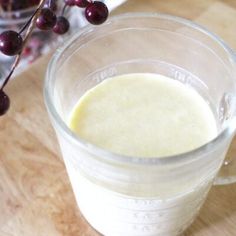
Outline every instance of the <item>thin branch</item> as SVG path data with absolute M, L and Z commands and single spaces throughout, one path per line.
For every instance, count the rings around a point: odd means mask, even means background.
M 0 3 L 0 17 L 2 17 L 4 13 L 4 11 L 2 5 Z
M 42 8 L 44 5 L 46 1 L 47 0 L 41 0 L 40 4 L 39 5 L 36 10 L 36 14 L 34 15 L 28 28 L 23 42 L 23 46 L 21 52 L 16 56 L 15 60 L 12 65 L 10 72 L 5 79 L 0 89 L 2 91 L 8 82 L 11 76 L 18 65 L 20 61 L 22 54 L 23 50 L 29 39 L 32 33 L 36 23 L 36 21 L 40 13 Z
M 12 6 L 13 0 L 10 0 L 8 6 L 7 7 L 7 11 L 10 12 L 12 11 Z
M 33 14 L 22 28 L 20 29 L 19 34 L 20 34 L 28 27 L 32 20 L 39 10 L 39 8 L 37 8 Z
M 62 10 L 61 15 L 64 16 L 65 11 L 67 7 L 67 5 L 65 3 L 64 6 Z

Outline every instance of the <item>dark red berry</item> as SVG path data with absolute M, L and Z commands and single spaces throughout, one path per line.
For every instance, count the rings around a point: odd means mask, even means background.
M 16 55 L 22 50 L 23 44 L 23 40 L 20 34 L 14 31 L 8 30 L 10 31 L 5 31 L 0 34 L 0 51 L 4 54 L 10 56 Z
M 8 1 L 11 1 L 9 0 L 4 0 L 6 1 L 3 0 L 1 4 L 1 9 L 5 10 L 3 11 L 8 11 L 10 5 L 9 5 Z
M 47 8 L 49 8 L 53 11 L 55 12 L 57 9 L 57 1 L 55 0 L 49 0 L 45 3 L 44 7 Z
M 64 0 L 65 4 L 68 6 L 74 6 L 75 4 L 74 0 Z
M 43 8 L 41 11 L 39 16 L 36 21 L 36 25 L 39 29 L 44 30 L 49 30 L 53 28 L 56 23 L 56 16 L 55 14 L 51 9 L 47 8 Z
M 90 1 L 86 0 L 74 0 L 74 4 L 79 7 L 83 8 L 87 7 L 90 3 Z
M 10 3 L 10 0 L 0 0 L 0 5 L 5 5 Z
M 66 33 L 69 29 L 70 25 L 69 21 L 63 16 L 59 16 L 58 18 L 57 16 L 57 21 L 54 27 L 53 26 L 53 31 L 58 34 L 62 34 L 61 35 Z
M 0 90 L 0 116 L 5 114 L 8 110 L 10 106 L 10 100 L 7 94 L 2 90 Z
M 91 3 L 86 7 L 85 12 L 85 16 L 88 21 L 92 24 L 97 25 L 101 24 L 105 22 L 108 16 L 109 12 L 107 7 L 103 2 L 95 1 L 92 3 Z
M 0 4 L 4 9 L 8 7 L 11 3 L 10 4 L 10 0 L 0 0 Z
M 29 8 L 28 1 L 26 0 L 11 0 L 11 8 L 14 12 L 15 11 L 27 8 L 28 6 Z
M 35 6 L 39 4 L 40 2 L 40 0 L 28 0 L 28 5 L 31 6 Z

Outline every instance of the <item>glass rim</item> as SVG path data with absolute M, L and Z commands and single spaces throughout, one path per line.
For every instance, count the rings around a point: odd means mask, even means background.
M 173 163 L 183 161 L 192 161 L 198 159 L 202 153 L 207 153 L 215 148 L 226 138 L 233 134 L 236 129 L 236 118 L 232 118 L 227 125 L 216 137 L 205 144 L 193 150 L 175 155 L 151 157 L 141 157 L 117 154 L 97 146 L 81 138 L 68 128 L 67 124 L 63 121 L 55 108 L 52 95 L 53 87 L 53 82 L 55 79 L 53 76 L 55 67 L 63 52 L 77 39 L 82 35 L 90 32 L 99 27 L 110 24 L 114 21 L 131 18 L 137 18 L 141 17 L 152 18 L 157 18 L 165 20 L 169 20 L 180 23 L 203 33 L 219 44 L 230 56 L 232 60 L 236 63 L 236 56 L 231 48 L 218 36 L 202 26 L 184 18 L 160 13 L 126 13 L 111 17 L 110 19 L 101 26 L 87 25 L 61 45 L 55 52 L 48 65 L 46 73 L 46 78 L 44 84 L 44 98 L 47 110 L 51 118 L 56 122 L 52 123 L 73 143 L 74 143 L 90 153 L 100 157 L 109 161 L 116 161 L 131 164 L 145 164 L 152 165 Z

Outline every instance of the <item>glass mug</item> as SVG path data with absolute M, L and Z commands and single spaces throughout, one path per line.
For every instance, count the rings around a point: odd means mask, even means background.
M 177 17 L 160 14 L 147 14 L 137 13 L 123 15 L 114 17 L 101 26 L 88 26 L 68 40 L 54 55 L 49 65 L 47 72 L 44 92 L 47 109 L 58 138 L 66 167 L 79 208 L 85 218 L 100 233 L 107 236 L 172 236 L 181 234 L 193 221 L 202 205 L 215 178 L 224 161 L 226 153 L 235 132 L 236 124 L 236 59 L 231 50 L 216 36 L 199 26 L 189 21 Z M 149 158 L 124 156 L 115 154 L 97 147 L 75 135 L 68 127 L 68 120 L 72 110 L 78 100 L 86 91 L 112 76 L 129 73 L 141 73 L 144 72 L 162 74 L 177 80 L 197 90 L 210 105 L 214 113 L 218 126 L 218 136 L 208 143 L 190 152 L 164 158 L 160 157 Z M 235 181 L 234 173 L 226 178 L 221 178 L 220 182 L 231 182 Z

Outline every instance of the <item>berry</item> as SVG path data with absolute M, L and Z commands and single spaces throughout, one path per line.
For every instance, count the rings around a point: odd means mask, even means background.
M 75 4 L 74 0 L 64 0 L 65 4 L 68 6 L 74 6 Z
M 56 17 L 56 16 L 53 11 L 49 8 L 43 8 L 41 11 L 39 16 L 36 21 L 36 25 L 39 29 L 44 30 L 49 30 L 53 28 L 56 23 L 57 18 Z
M 5 114 L 8 110 L 10 106 L 10 100 L 7 94 L 2 90 L 0 90 L 0 116 Z
M 10 0 L 0 0 L 0 5 L 5 5 L 10 3 Z
M 74 0 L 74 4 L 79 7 L 83 8 L 87 7 L 90 3 L 88 0 Z
M 11 8 L 14 12 L 15 11 L 27 8 L 28 6 L 29 8 L 28 1 L 26 0 L 13 0 L 9 1 L 11 2 Z
M 107 6 L 102 2 L 97 1 L 93 1 L 95 2 L 91 3 L 86 7 L 85 12 L 85 16 L 88 21 L 92 24 L 97 25 L 101 24 L 106 21 L 107 18 L 109 13 L 108 10 Z
M 63 16 L 59 16 L 58 18 L 57 16 L 57 21 L 54 27 L 53 28 L 53 32 L 58 33 L 56 34 L 61 34 L 61 35 L 66 33 L 69 29 L 70 25 L 69 21 Z
M 40 2 L 40 0 L 28 0 L 28 6 L 35 6 L 39 4 Z
M 5 31 L 0 34 L 0 51 L 4 54 L 10 56 L 16 55 L 22 50 L 23 44 L 23 40 L 20 34 L 14 31 L 8 30 L 10 31 Z
M 0 5 L 4 8 L 5 8 L 10 4 L 10 0 L 0 0 Z
M 53 11 L 55 12 L 57 9 L 57 4 L 56 0 L 49 0 L 45 3 L 44 7 L 47 8 L 49 8 Z

